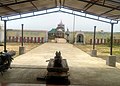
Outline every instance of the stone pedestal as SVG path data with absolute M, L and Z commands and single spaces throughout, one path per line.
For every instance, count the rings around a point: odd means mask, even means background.
M 92 57 L 96 57 L 97 55 L 97 50 L 92 50 L 91 55 Z
M 66 74 L 69 70 L 68 63 L 67 65 L 67 60 L 66 59 L 62 59 L 62 67 L 54 67 L 54 59 L 50 59 L 50 60 L 47 67 L 47 71 L 50 72 L 66 72 Z
M 49 63 L 48 64 L 47 70 L 48 72 L 46 78 L 46 83 L 48 84 L 52 84 L 65 85 L 69 85 L 70 83 L 69 79 L 68 78 L 69 74 L 68 73 L 69 69 L 66 59 L 62 59 L 62 67 L 54 67 L 54 59 L 50 59 Z
M 109 56 L 106 60 L 106 65 L 114 67 L 116 67 L 116 56 Z
M 21 46 L 19 48 L 19 55 L 20 55 L 24 54 L 25 50 L 25 47 Z

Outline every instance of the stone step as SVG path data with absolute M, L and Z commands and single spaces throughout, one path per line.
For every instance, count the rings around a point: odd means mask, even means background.
M 57 38 L 55 39 L 57 43 L 66 43 L 66 39 L 62 38 Z
M 16 83 L 0 83 L 0 86 L 88 86 L 86 85 L 55 85 L 43 84 L 28 84 Z

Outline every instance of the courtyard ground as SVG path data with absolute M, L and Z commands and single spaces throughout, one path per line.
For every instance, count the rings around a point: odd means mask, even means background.
M 43 84 L 46 82 L 42 81 L 38 81 L 37 82 L 36 77 L 43 77 L 45 76 L 47 72 L 46 67 L 47 69 L 48 62 L 45 61 L 50 59 L 54 57 L 56 51 L 61 51 L 62 55 L 63 58 L 68 60 L 67 61 L 69 66 L 69 71 L 70 75 L 69 77 L 71 85 L 84 86 L 120 86 L 120 80 L 119 82 L 120 76 L 120 65 L 118 62 L 116 67 L 110 67 L 106 65 L 106 61 L 100 58 L 92 57 L 88 54 L 79 49 L 71 44 L 65 43 L 45 43 L 38 47 L 37 47 L 30 51 L 26 53 L 15 58 L 12 64 L 12 67 L 14 67 L 3 74 L 5 75 L 1 76 L 0 74 L 0 82 L 7 83 L 18 83 L 31 84 L 29 83 L 36 84 Z
M 19 55 L 19 46 L 21 46 L 21 43 L 7 43 L 6 46 L 7 51 L 11 51 L 12 50 L 16 52 L 16 53 L 15 57 Z M 40 45 L 42 44 L 36 43 L 24 43 L 24 45 L 23 45 L 25 48 L 25 53 L 33 49 L 34 48 L 35 48 Z M 3 52 L 4 50 L 4 46 L 0 46 L 0 52 Z M 3 44 L 2 43 L 2 45 L 3 45 Z

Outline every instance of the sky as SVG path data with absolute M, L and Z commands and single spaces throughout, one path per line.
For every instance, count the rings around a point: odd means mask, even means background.
M 26 18 L 16 20 L 8 21 L 7 22 L 7 29 L 21 29 L 21 24 L 24 24 L 24 29 L 31 30 L 46 30 L 50 31 L 52 28 L 56 28 L 58 24 L 62 21 L 64 25 L 65 23 L 65 29 L 66 31 L 68 27 L 69 31 L 73 31 L 73 27 L 74 28 L 74 31 L 93 31 L 95 25 L 97 27 L 97 31 L 99 31 L 103 30 L 105 32 L 110 32 L 111 30 L 111 24 L 106 23 L 90 19 L 78 16 L 75 16 L 75 22 L 73 22 L 74 18 L 74 15 L 64 13 L 60 12 L 58 12 L 56 13 L 47 14 L 43 15 L 37 16 Z M 119 23 L 114 25 L 114 32 L 120 32 L 120 21 Z M 75 23 L 75 29 L 73 26 L 73 23 Z

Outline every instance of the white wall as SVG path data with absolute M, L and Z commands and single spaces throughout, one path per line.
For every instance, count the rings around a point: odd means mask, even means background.
M 1 25 L 0 26 L 0 42 L 4 42 L 4 31 Z

